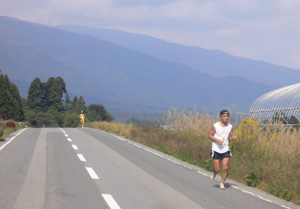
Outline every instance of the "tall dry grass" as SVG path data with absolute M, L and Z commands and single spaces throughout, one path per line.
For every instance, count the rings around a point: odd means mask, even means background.
M 233 178 L 241 181 L 245 181 L 245 176 L 249 175 L 251 172 L 255 174 L 255 185 L 259 188 L 287 200 L 291 200 L 299 204 L 300 202 L 300 143 L 299 130 L 284 126 L 280 123 L 274 124 L 269 123 L 261 127 L 257 121 L 244 119 L 237 129 L 238 140 L 231 144 L 231 149 L 235 156 L 231 161 L 232 165 L 231 170 L 231 175 Z
M 234 134 L 238 136 L 237 140 L 229 144 L 233 155 L 230 161 L 230 170 L 229 177 L 252 186 L 255 186 L 263 190 L 287 200 L 300 204 L 300 143 L 299 130 L 289 128 L 285 127 L 281 124 L 272 124 L 261 126 L 257 121 L 244 119 L 239 123 L 236 121 L 232 122 L 234 126 Z M 95 128 L 121 135 L 189 162 L 212 171 L 212 161 L 210 156 L 211 142 L 208 138 L 209 131 L 213 124 L 218 120 L 218 116 L 212 116 L 204 111 L 201 113 L 195 109 L 190 111 L 187 110 L 179 111 L 173 108 L 164 115 L 163 120 L 167 130 L 151 124 L 142 126 L 127 125 L 110 122 L 95 122 L 90 125 Z

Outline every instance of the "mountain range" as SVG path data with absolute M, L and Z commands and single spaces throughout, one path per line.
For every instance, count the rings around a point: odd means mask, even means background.
M 224 108 L 229 108 L 234 104 L 237 110 L 247 112 L 255 99 L 265 93 L 278 87 L 298 82 L 300 75 L 300 71 L 274 65 L 260 61 L 255 61 L 230 55 L 220 51 L 203 49 L 198 47 L 185 46 L 142 35 L 113 30 L 96 29 L 76 26 L 65 26 L 53 27 L 24 21 L 12 18 L 0 16 L 0 69 L 17 85 L 22 96 L 26 98 L 29 86 L 33 79 L 38 77 L 44 82 L 50 77 L 61 76 L 66 83 L 68 92 L 72 96 L 83 96 L 87 104 L 103 104 L 109 112 L 113 114 L 119 112 L 144 113 L 165 110 L 172 106 L 177 108 L 192 107 L 195 103 L 198 108 L 206 107 L 211 113 Z
M 300 75 L 300 71 L 282 66 L 275 65 L 265 62 L 257 60 L 253 60 L 241 57 L 234 56 L 218 50 L 211 50 L 200 48 L 202 47 L 187 46 L 169 42 L 148 36 L 147 35 L 135 34 L 117 30 L 109 29 L 100 29 L 81 26 L 67 25 L 69 26 L 57 26 L 57 28 L 75 33 L 87 35 L 94 37 L 98 39 L 107 41 L 122 45 L 130 49 L 152 55 L 164 60 L 183 64 L 189 67 L 211 75 L 216 77 L 237 76 L 243 77 L 249 80 L 269 85 L 278 85 L 282 86 L 294 84 L 299 82 Z

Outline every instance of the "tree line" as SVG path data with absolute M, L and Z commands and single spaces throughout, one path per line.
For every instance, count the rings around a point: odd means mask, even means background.
M 15 84 L 9 81 L 8 75 L 2 75 L 0 69 L 0 117 L 6 120 L 27 121 L 34 127 L 50 126 L 71 127 L 78 127 L 80 123 L 79 118 L 80 111 L 84 111 L 87 121 L 112 121 L 113 119 L 112 115 L 108 113 L 103 105 L 97 104 L 93 104 L 86 106 L 83 96 L 75 97 L 71 100 L 67 91 L 65 81 L 60 77 L 50 77 L 46 82 L 42 82 L 39 78 L 35 78 L 31 83 L 28 92 L 27 100 L 20 97 L 18 89 Z

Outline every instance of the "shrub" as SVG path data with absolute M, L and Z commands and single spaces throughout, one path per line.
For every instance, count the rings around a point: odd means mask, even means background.
M 4 128 L 0 123 L 0 141 L 4 141 L 6 139 L 2 138 L 2 136 L 4 132 Z
M 255 172 L 253 171 L 252 170 L 250 174 L 246 176 L 246 182 L 248 186 L 255 187 L 257 183 L 257 177 Z
M 16 123 L 12 121 L 8 121 L 6 124 L 6 127 L 11 128 L 15 128 L 16 127 Z
M 288 189 L 284 189 L 284 191 L 283 189 L 279 195 L 279 197 L 288 201 L 290 201 L 291 200 L 290 193 Z
M 1 138 L 4 132 L 4 128 L 0 123 L 0 136 Z
M 209 159 L 204 160 L 201 166 L 207 170 L 212 172 L 213 170 L 213 165 L 212 158 L 207 158 Z
M 66 127 L 78 127 L 80 124 L 80 122 L 77 114 L 67 114 L 64 119 L 64 121 L 63 126 Z

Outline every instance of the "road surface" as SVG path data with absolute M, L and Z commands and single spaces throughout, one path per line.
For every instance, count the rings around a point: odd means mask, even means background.
M 274 197 L 265 193 L 230 180 L 225 184 L 226 190 L 220 190 L 218 181 L 220 177 L 213 181 L 208 178 L 209 173 L 198 167 L 186 163 L 144 146 L 121 137 L 93 129 L 85 128 L 44 128 L 38 129 L 31 128 L 21 130 L 11 135 L 5 144 L 0 144 L 0 209 L 85 209 L 101 208 L 114 209 L 197 209 L 219 209 L 232 208 L 255 209 L 300 208 L 300 207 L 289 202 Z

